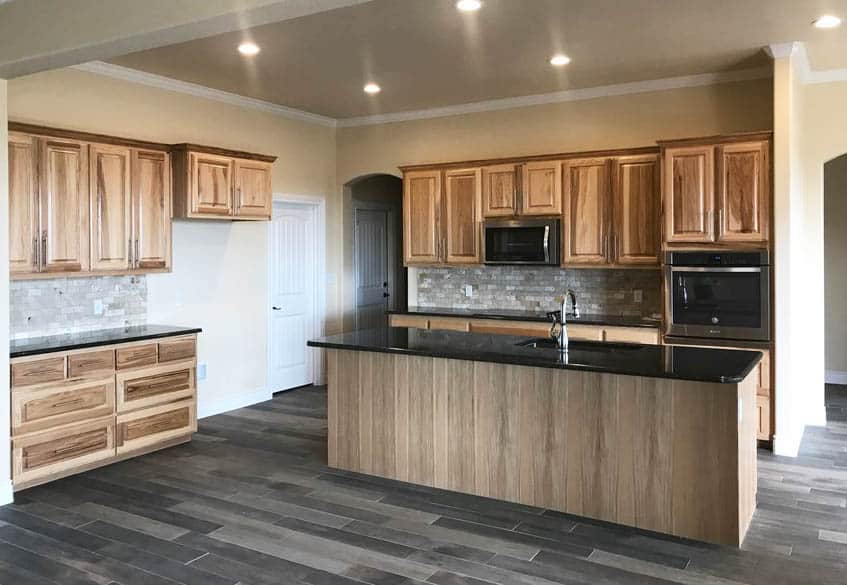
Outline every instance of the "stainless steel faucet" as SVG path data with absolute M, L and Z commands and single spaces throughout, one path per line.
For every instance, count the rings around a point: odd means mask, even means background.
M 567 332 L 567 301 L 570 296 L 573 312 L 573 317 L 578 319 L 580 315 L 576 295 L 572 289 L 567 289 L 562 297 L 561 307 L 560 311 L 548 313 L 552 320 L 550 332 L 550 337 L 556 341 L 560 352 L 568 352 L 569 339 Z M 559 329 L 557 335 L 556 328 L 559 324 Z

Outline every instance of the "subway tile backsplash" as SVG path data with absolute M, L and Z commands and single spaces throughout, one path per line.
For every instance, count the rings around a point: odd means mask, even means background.
M 142 324 L 146 322 L 147 306 L 147 284 L 143 276 L 116 276 L 61 278 L 10 282 L 10 332 L 12 339 L 16 339 Z
M 467 309 L 555 310 L 556 304 L 555 297 L 560 295 L 565 288 L 572 288 L 577 296 L 581 312 L 588 314 L 601 314 L 621 316 L 651 316 L 661 313 L 661 274 L 660 270 L 634 269 L 617 270 L 611 269 L 575 269 L 477 266 L 464 268 L 419 268 L 417 279 L 417 305 L 421 307 L 439 307 Z M 466 285 L 472 286 L 472 297 L 466 297 Z

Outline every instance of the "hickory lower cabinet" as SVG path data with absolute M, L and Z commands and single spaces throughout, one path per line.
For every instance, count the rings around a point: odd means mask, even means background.
M 11 360 L 11 389 L 12 481 L 16 491 L 117 461 L 188 441 L 197 428 L 196 395 L 196 334 L 190 334 L 16 358 Z

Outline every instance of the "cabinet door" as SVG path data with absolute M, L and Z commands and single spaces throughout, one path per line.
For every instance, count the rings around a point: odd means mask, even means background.
M 562 161 L 543 161 L 541 162 L 530 162 L 523 165 L 522 174 L 522 184 L 520 214 L 525 215 L 560 215 L 562 211 Z
M 609 186 L 609 159 L 574 159 L 564 163 L 564 265 L 605 265 L 609 263 L 609 223 L 611 216 Z
M 271 215 L 272 194 L 271 173 L 271 164 L 259 161 L 239 160 L 235 164 L 235 216 L 242 217 L 269 219 Z
M 451 170 L 445 173 L 445 200 L 446 262 L 452 264 L 480 263 L 481 259 L 479 230 L 481 191 L 481 169 Z
M 482 217 L 505 217 L 517 215 L 517 165 L 510 164 L 485 167 L 482 170 Z
M 130 268 L 132 243 L 131 228 L 130 179 L 131 153 L 129 148 L 105 145 L 92 144 L 89 152 L 90 168 L 91 266 L 92 270 L 126 270 Z
M 714 146 L 689 147 L 669 148 L 664 151 L 664 180 L 663 199 L 665 218 L 665 236 L 667 242 L 693 243 L 714 241 Z
M 89 265 L 89 214 L 88 145 L 82 142 L 47 138 L 41 141 L 40 170 L 41 254 L 42 270 L 50 272 L 66 272 L 87 270 Z
M 134 241 L 133 260 L 136 269 L 164 269 L 171 267 L 172 237 L 172 227 L 171 216 L 172 200 L 170 158 L 169 154 L 163 152 L 134 150 L 132 162 L 132 193 L 133 225 L 132 232 Z
M 191 209 L 193 213 L 223 216 L 233 216 L 233 199 L 232 195 L 233 179 L 233 160 L 227 157 L 203 153 L 191 152 L 189 156 Z
M 760 242 L 769 240 L 770 183 L 769 178 L 769 142 L 752 142 L 722 145 L 717 149 L 717 197 L 718 231 L 717 240 L 724 242 Z
M 441 171 L 416 171 L 407 173 L 404 177 L 403 213 L 404 217 L 404 257 L 406 265 L 436 263 L 441 262 L 442 242 L 440 225 L 441 187 Z
M 34 137 L 10 132 L 8 146 L 9 178 L 9 253 L 10 273 L 15 274 L 33 273 L 39 270 L 38 259 L 39 231 L 37 177 L 37 143 Z
M 658 266 L 660 262 L 661 234 L 660 217 L 660 186 L 658 156 L 649 155 L 617 158 L 613 163 L 614 232 L 612 236 L 614 262 L 623 265 L 647 265 Z

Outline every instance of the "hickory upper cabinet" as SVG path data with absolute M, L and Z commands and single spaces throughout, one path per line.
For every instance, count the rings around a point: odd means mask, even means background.
M 669 244 L 738 243 L 762 244 L 769 240 L 771 206 L 770 179 L 771 173 L 769 136 L 753 135 L 702 141 L 688 140 L 681 144 L 671 142 L 663 143 L 663 195 L 665 242 Z
M 131 256 L 134 245 L 131 229 L 131 149 L 127 147 L 94 144 L 90 148 L 90 173 L 91 265 L 92 270 L 128 270 L 131 266 L 132 260 Z
M 483 167 L 481 171 L 482 189 L 482 216 L 486 218 L 507 217 L 518 215 L 518 184 L 519 164 L 503 164 Z
M 612 163 L 612 192 L 613 230 L 612 243 L 615 263 L 619 265 L 648 266 L 658 266 L 661 261 L 661 195 L 659 159 L 658 155 L 650 154 L 616 157 Z
M 152 150 L 132 149 L 131 199 L 132 267 L 137 270 L 149 271 L 154 270 L 167 270 L 171 269 L 172 245 L 172 203 L 170 155 L 166 152 Z
M 569 159 L 564 164 L 563 264 L 567 266 L 603 266 L 613 263 L 610 254 L 611 220 L 610 181 L 611 161 L 606 158 Z
M 171 150 L 173 178 L 174 217 L 188 219 L 260 220 L 270 220 L 272 202 L 271 167 L 275 157 L 238 152 L 187 144 L 175 145 Z
M 537 161 L 524 163 L 521 170 L 522 180 L 522 186 L 520 199 L 521 203 L 519 211 L 521 215 L 560 215 L 562 211 L 562 161 Z
M 449 170 L 445 172 L 444 185 L 443 260 L 449 264 L 472 264 L 481 262 L 482 257 L 481 250 L 481 169 L 471 169 Z
M 441 227 L 442 199 L 442 172 L 438 170 L 404 172 L 403 187 L 403 195 L 404 261 L 406 265 L 438 263 L 442 261 L 444 244 Z
M 9 175 L 9 255 L 10 271 L 12 275 L 38 272 L 40 268 L 40 236 L 38 179 L 37 175 L 38 143 L 34 136 L 11 132 L 9 136 L 8 149 Z

